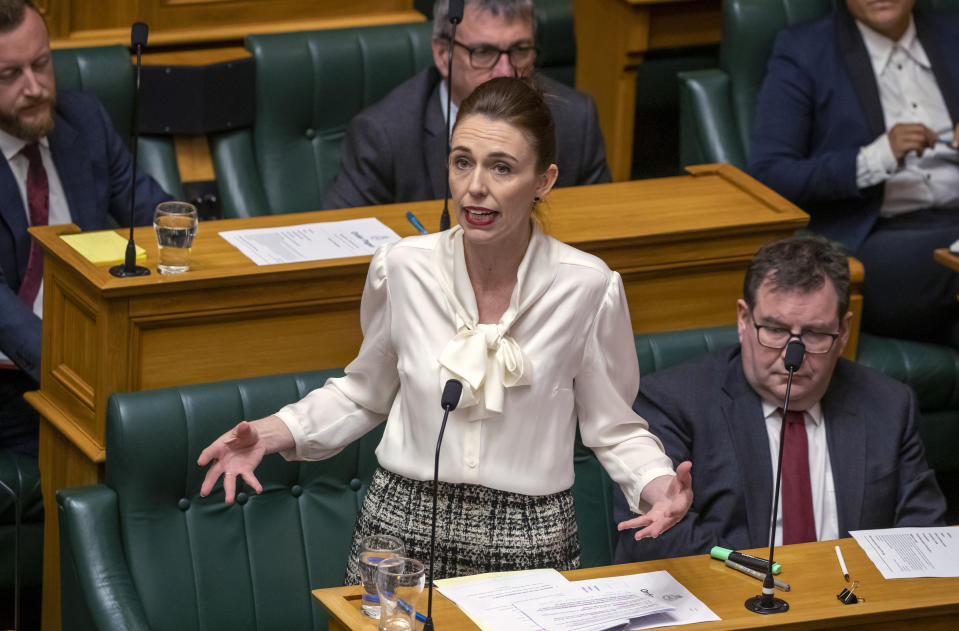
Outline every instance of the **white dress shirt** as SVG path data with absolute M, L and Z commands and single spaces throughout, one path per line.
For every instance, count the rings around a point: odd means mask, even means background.
M 944 140 L 951 141 L 954 128 L 927 56 L 916 34 L 913 20 L 898 42 L 894 42 L 857 21 L 876 77 L 884 120 L 887 131 L 898 123 L 923 123 Z M 883 134 L 869 145 L 860 149 L 857 158 L 857 186 L 862 189 L 885 181 L 881 216 L 890 217 L 923 208 L 959 206 L 959 154 L 949 146 L 939 144 L 924 151 L 922 158 L 910 151 L 901 168 L 892 152 L 887 133 Z
M 72 223 L 72 221 L 62 185 L 52 158 L 47 137 L 43 137 L 38 142 L 42 162 L 47 174 L 49 194 L 49 209 L 48 224 L 51 225 Z M 26 217 L 27 226 L 31 225 L 30 221 L 26 187 L 29 160 L 20 153 L 27 142 L 0 129 L 0 149 L 10 168 L 14 178 L 17 183 Z M 33 312 L 42 319 L 43 286 L 42 281 L 33 306 Z M 0 352 L 0 365 L 14 365 L 4 354 Z
M 835 488 L 827 443 L 825 421 L 822 412 L 821 405 L 818 403 L 804 412 L 804 421 L 807 435 L 811 490 L 817 540 L 826 540 L 837 539 L 839 535 Z M 772 464 L 772 480 L 776 479 L 782 420 L 782 412 L 778 406 L 763 401 L 762 405 L 765 419 Z M 775 538 L 776 545 L 782 545 L 782 501 L 780 488 L 780 500 L 778 504 Z
M 358 357 L 346 368 L 346 377 L 333 380 L 277 413 L 294 435 L 295 448 L 283 453 L 286 458 L 319 459 L 331 456 L 389 416 L 383 437 L 376 451 L 379 464 L 388 470 L 415 480 L 432 480 L 435 445 L 442 417 L 440 394 L 447 379 L 454 377 L 463 382 L 463 395 L 446 428 L 438 475 L 445 482 L 478 484 L 505 491 L 537 496 L 563 491 L 574 484 L 573 449 L 577 419 L 583 441 L 622 488 L 635 513 L 649 509 L 639 498 L 644 485 L 654 478 L 673 473 L 670 459 L 632 407 L 640 377 L 622 280 L 599 259 L 545 236 L 535 225 L 509 305 L 498 324 L 478 325 L 477 306 L 465 264 L 462 230 L 459 226 L 445 232 L 408 238 L 378 249 L 370 266 L 360 311 L 364 338 Z

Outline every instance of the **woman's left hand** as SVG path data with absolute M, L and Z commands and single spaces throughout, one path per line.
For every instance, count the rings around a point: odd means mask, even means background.
M 691 486 L 691 461 L 685 461 L 677 467 L 675 476 L 660 476 L 649 482 L 642 491 L 642 498 L 651 505 L 651 509 L 641 516 L 618 523 L 618 531 L 634 528 L 638 529 L 633 538 L 638 540 L 649 537 L 655 538 L 680 521 L 691 506 L 693 497 Z

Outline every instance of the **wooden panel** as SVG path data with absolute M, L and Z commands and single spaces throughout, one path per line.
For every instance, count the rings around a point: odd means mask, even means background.
M 573 0 L 577 50 L 576 87 L 591 94 L 596 101 L 602 130 L 606 143 L 608 161 L 614 182 L 630 179 L 631 170 L 636 94 L 636 72 L 647 51 L 652 50 L 715 43 L 719 41 L 721 16 L 719 0 Z
M 59 572 L 60 561 L 59 532 L 57 520 L 56 489 L 96 483 L 102 478 L 102 467 L 93 461 L 66 436 L 47 420 L 47 414 L 54 413 L 46 406 L 36 392 L 26 394 L 27 400 L 41 412 L 39 435 L 38 463 L 41 471 L 41 489 L 45 514 L 43 566 L 44 586 L 41 596 L 44 628 L 59 629 L 61 614 Z
M 133 320 L 137 330 L 137 381 L 133 385 L 136 390 L 261 375 L 264 366 L 284 364 L 289 371 L 296 371 L 342 367 L 354 358 L 362 340 L 356 317 L 359 301 L 328 305 L 271 308 L 266 310 L 246 310 L 223 316 L 200 316 L 182 319 Z
M 413 8 L 413 0 L 314 0 L 310 3 L 299 0 L 96 0 L 47 0 L 48 7 L 44 12 L 54 48 L 129 43 L 131 24 L 136 21 L 146 22 L 150 27 L 148 50 L 155 47 L 175 45 L 188 48 L 202 48 L 216 42 L 240 42 L 248 33 L 265 33 L 415 21 L 425 20 L 424 16 Z

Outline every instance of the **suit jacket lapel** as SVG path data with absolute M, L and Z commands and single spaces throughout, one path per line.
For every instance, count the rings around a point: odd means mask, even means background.
M 771 459 L 765 422 L 759 397 L 747 382 L 742 367 L 741 355 L 736 354 L 728 368 L 724 391 L 727 397 L 722 403 L 722 413 L 734 446 L 738 473 L 747 509 L 747 526 L 751 542 L 768 542 L 771 503 L 773 490 Z
M 860 523 L 864 494 L 866 457 L 865 449 L 865 422 L 853 404 L 842 376 L 843 368 L 841 359 L 834 372 L 830 386 L 822 400 L 822 406 L 826 427 L 827 441 L 837 504 L 839 536 L 846 537 L 850 529 L 856 529 Z
M 447 193 L 448 184 L 446 166 L 446 155 L 447 147 L 445 121 L 442 112 L 440 93 L 440 79 L 436 83 L 427 103 L 424 125 L 425 136 L 424 140 L 426 167 L 429 176 L 433 199 L 443 199 Z
M 951 120 L 955 125 L 959 120 L 959 76 L 956 76 L 957 69 L 947 61 L 952 57 L 947 57 L 943 52 L 947 50 L 953 50 L 953 56 L 959 48 L 959 41 L 942 41 L 934 35 L 932 17 L 927 17 L 919 12 L 914 13 L 917 35 L 930 62 L 932 70 L 947 107 Z
M 29 257 L 29 252 L 31 240 L 27 232 L 28 224 L 26 211 L 20 194 L 20 190 L 7 161 L 0 155 L 3 164 L 0 167 L 0 218 L 6 225 L 13 239 L 14 251 L 17 263 L 17 278 L 9 278 L 8 283 L 16 290 L 24 275 Z
M 61 117 L 57 115 L 54 128 L 49 137 L 51 154 L 66 197 L 72 221 L 83 230 L 89 230 L 97 227 L 99 214 L 95 204 L 94 196 L 89 193 L 93 188 L 94 177 L 93 168 L 87 152 L 81 145 L 81 138 L 77 130 Z
M 860 101 L 864 116 L 872 137 L 877 137 L 885 132 L 885 122 L 874 72 L 867 50 L 853 18 L 844 7 L 836 11 L 835 18 L 837 42 L 851 81 Z

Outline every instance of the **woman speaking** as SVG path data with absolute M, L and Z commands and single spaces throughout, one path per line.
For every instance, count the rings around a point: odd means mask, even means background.
M 210 464 L 200 494 L 209 495 L 221 473 L 227 503 L 233 501 L 238 475 L 258 493 L 262 489 L 253 471 L 265 454 L 277 452 L 289 459 L 321 459 L 329 457 L 386 419 L 383 437 L 375 452 L 379 464 L 357 519 L 346 582 L 358 583 L 358 541 L 370 534 L 392 534 L 404 539 L 409 557 L 429 558 L 434 450 L 441 420 L 439 398 L 447 379 L 461 380 L 464 392 L 447 425 L 441 454 L 435 578 L 493 571 L 550 567 L 565 571 L 579 566 L 579 548 L 572 495 L 575 428 L 640 515 L 619 525 L 638 529 L 636 538 L 658 535 L 684 517 L 692 498 L 689 463 L 682 463 L 675 473 L 659 442 L 630 408 L 639 384 L 638 366 L 622 281 L 599 259 L 544 235 L 537 218 L 542 202 L 556 180 L 554 124 L 543 96 L 523 79 L 496 78 L 480 86 L 461 105 L 451 139 L 449 183 L 458 226 L 441 233 L 407 238 L 379 249 L 371 262 L 360 309 L 364 339 L 358 355 L 346 368 L 345 374 L 265 419 L 240 423 L 201 452 L 199 465 Z

